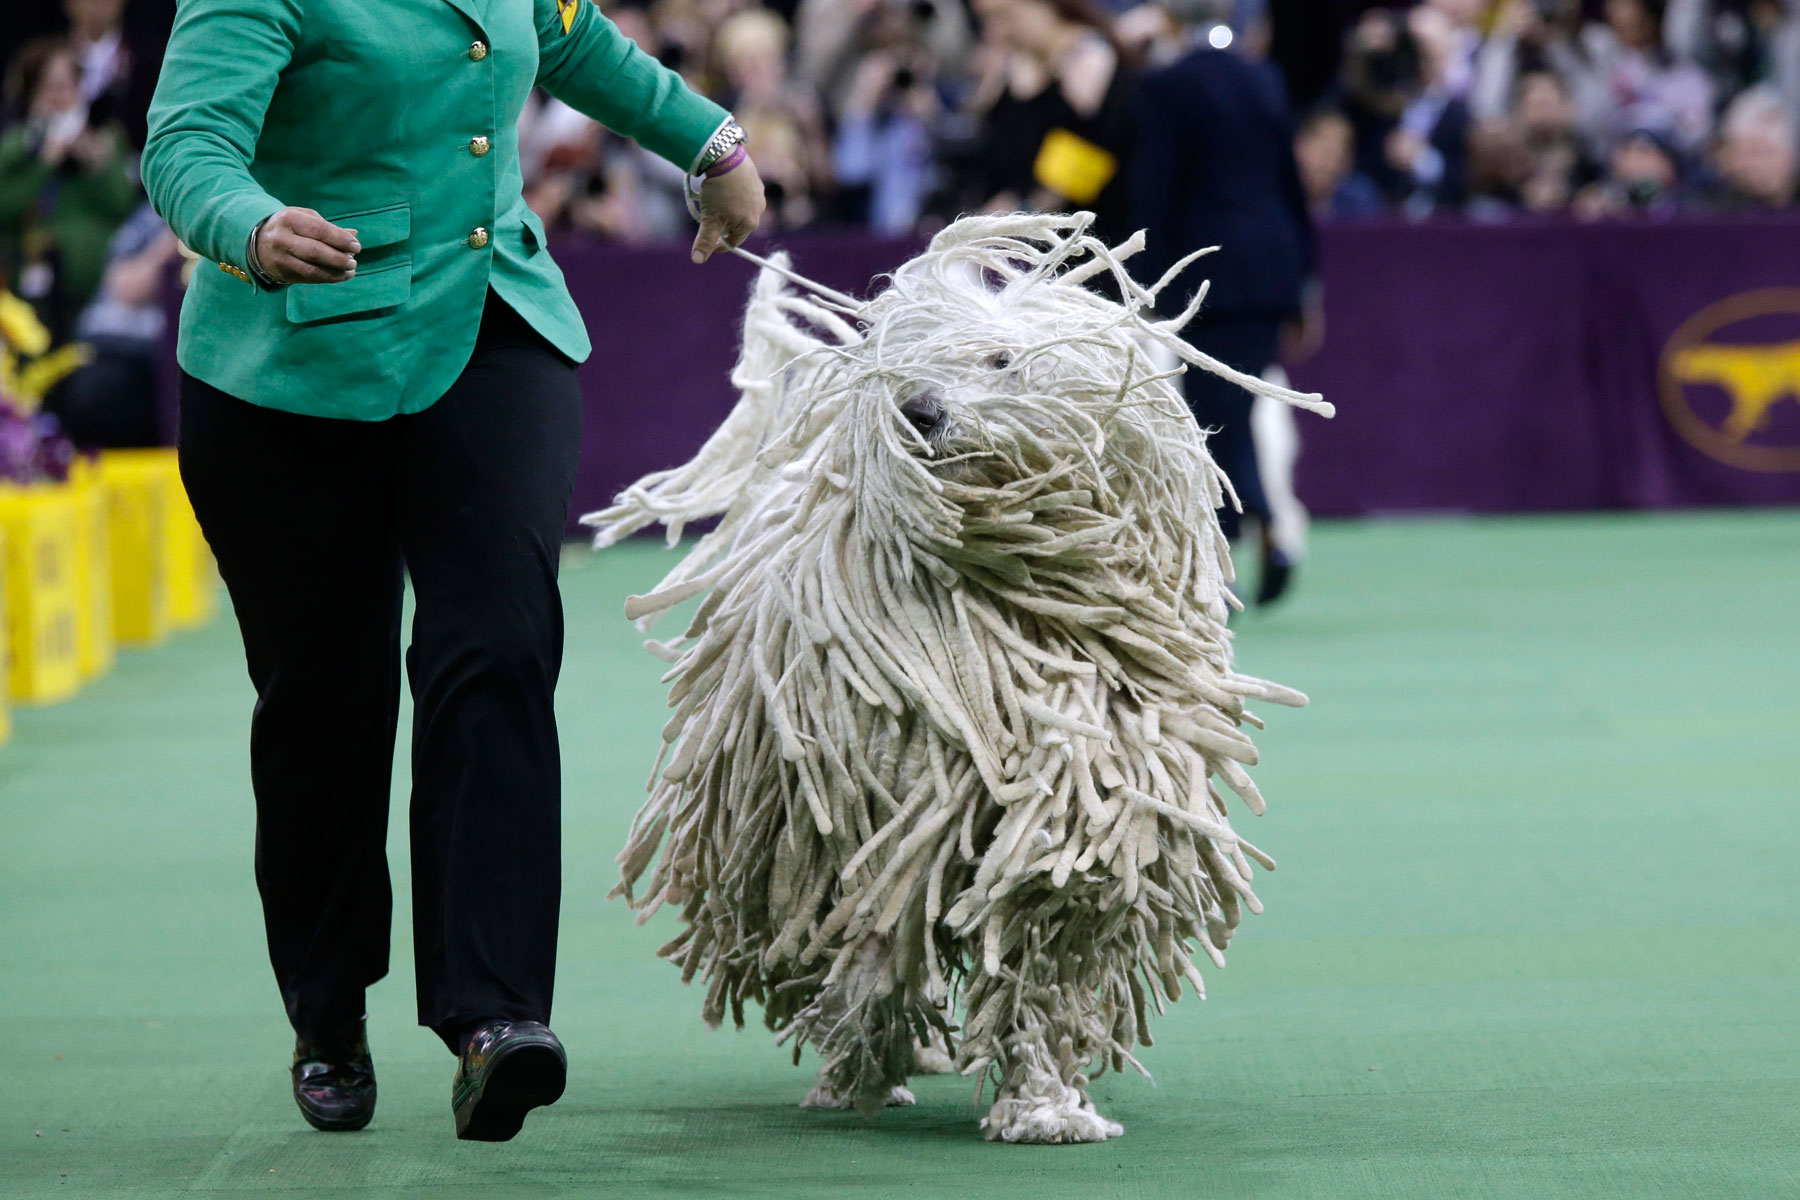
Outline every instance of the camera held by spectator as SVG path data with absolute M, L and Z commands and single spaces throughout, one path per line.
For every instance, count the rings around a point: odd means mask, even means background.
M 1581 192 L 1576 201 L 1576 213 L 1587 218 L 1630 215 L 1664 215 L 1673 211 L 1683 196 L 1681 156 L 1665 133 L 1651 129 L 1640 129 L 1629 134 L 1613 150 L 1606 179 Z

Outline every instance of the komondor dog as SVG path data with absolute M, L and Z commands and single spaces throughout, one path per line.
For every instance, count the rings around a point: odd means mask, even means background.
M 660 953 L 706 983 L 705 1020 L 742 1022 L 748 1000 L 795 1050 L 810 1041 L 825 1062 L 808 1104 L 865 1110 L 908 1101 L 907 1077 L 936 1067 L 995 1081 L 998 1097 L 980 1126 L 989 1139 L 1045 1143 L 1099 1141 L 1123 1133 L 1087 1097 L 1089 1075 L 1133 1064 L 1150 1012 L 1201 981 L 1198 953 L 1218 963 L 1244 908 L 1258 911 L 1251 866 L 1275 864 L 1231 828 L 1217 780 L 1259 814 L 1247 700 L 1302 705 L 1301 694 L 1234 672 L 1227 624 L 1231 567 L 1213 510 L 1229 496 L 1171 372 L 1149 366 L 1156 344 L 1192 365 L 1329 415 L 1326 404 L 1240 375 L 1192 350 L 1178 334 L 1200 304 L 1165 322 L 1120 264 L 1142 237 L 1112 249 L 1087 233 L 1088 217 L 1009 215 L 959 219 L 866 304 L 805 282 L 778 261 L 765 265 L 747 310 L 735 410 L 688 465 L 647 477 L 587 521 L 605 546 L 655 521 L 676 540 L 687 521 L 722 516 L 652 594 L 629 600 L 627 615 L 641 622 L 703 596 L 684 636 L 650 648 L 672 663 L 664 756 L 621 859 L 623 892 L 645 917 L 665 903 L 679 908 L 685 928 Z M 1105 272 L 1123 303 L 1084 285 Z

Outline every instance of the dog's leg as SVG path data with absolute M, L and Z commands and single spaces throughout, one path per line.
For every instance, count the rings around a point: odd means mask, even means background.
M 869 937 L 858 947 L 848 967 L 825 988 L 799 1019 L 807 1025 L 807 1036 L 826 1060 L 815 1085 L 802 1103 L 802 1107 L 847 1109 L 852 1107 L 871 1115 L 883 1107 L 912 1105 L 915 1097 L 904 1085 L 914 1066 L 913 1032 L 894 981 L 890 944 L 884 938 Z
M 1086 1092 L 1088 1067 L 1108 1037 L 1108 1022 L 1101 1013 L 1093 971 L 1105 972 L 1107 955 L 1094 944 L 1092 920 L 1073 920 L 1071 909 L 1064 909 L 1046 930 L 1035 927 L 1045 906 L 1022 896 L 1018 916 L 1034 923 L 1025 936 L 1016 939 L 996 973 L 988 972 L 989 959 L 978 959 L 965 998 L 970 1016 L 962 1043 L 963 1066 L 990 1065 L 999 1075 L 998 1095 L 980 1128 L 988 1140 L 1041 1144 L 1097 1142 L 1123 1135 L 1123 1126 L 1098 1114 Z M 1045 945 L 1072 932 L 1080 934 L 1080 950 Z

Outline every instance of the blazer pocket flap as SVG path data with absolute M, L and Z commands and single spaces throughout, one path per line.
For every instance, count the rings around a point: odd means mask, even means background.
M 410 234 L 410 205 L 403 203 L 340 215 L 326 217 L 328 221 L 341 228 L 356 230 L 359 242 L 366 249 L 388 245 L 405 240 Z
M 365 272 L 361 271 L 349 280 L 335 283 L 289 285 L 285 311 L 289 320 L 298 324 L 400 305 L 409 298 L 411 283 L 411 261 L 404 261 Z

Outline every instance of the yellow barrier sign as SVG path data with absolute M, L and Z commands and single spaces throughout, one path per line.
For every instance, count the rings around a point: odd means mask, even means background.
M 8 685 L 14 700 L 44 704 L 74 695 L 83 681 L 78 652 L 77 509 L 72 490 L 65 486 L 36 486 L 0 490 L 0 528 L 5 534 L 5 579 L 8 638 Z
M 212 556 L 203 538 L 180 478 L 174 449 L 112 450 L 100 458 L 99 477 L 107 490 L 112 519 L 115 625 L 120 643 L 139 644 L 160 642 L 171 628 L 190 628 L 204 623 L 216 609 L 217 578 Z
M 6 541 L 4 528 L 0 526 L 0 668 L 10 658 L 8 612 L 5 582 L 7 576 L 5 546 Z M 11 736 L 11 720 L 9 698 L 10 687 L 4 684 L 5 671 L 0 669 L 0 745 L 4 744 Z
M 100 482 L 96 466 L 85 460 L 78 462 L 70 477 L 76 508 L 77 653 L 84 681 L 106 674 L 115 663 L 116 649 L 113 609 L 113 581 L 110 522 L 106 491 Z

